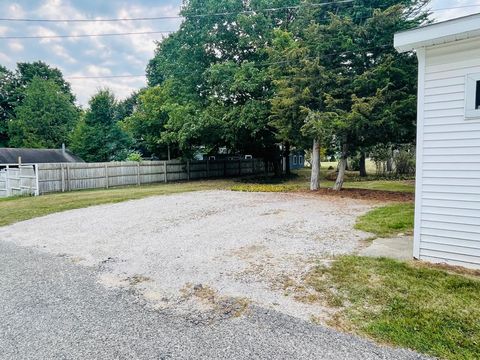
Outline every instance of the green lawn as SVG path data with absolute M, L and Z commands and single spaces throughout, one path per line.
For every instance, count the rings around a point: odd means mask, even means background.
M 9 198 L 0 200 L 0 226 L 4 226 L 12 223 L 66 210 L 82 208 L 90 206 L 111 203 L 116 203 L 124 201 L 143 198 L 156 195 L 164 195 L 184 192 L 205 190 L 222 189 L 228 189 L 235 183 L 231 180 L 211 180 L 207 181 L 199 181 L 184 183 L 174 183 L 149 185 L 138 187 L 129 187 L 115 188 L 107 190 L 88 190 L 64 193 L 53 194 L 36 197 L 29 197 Z
M 375 209 L 358 218 L 355 227 L 357 229 L 372 233 L 380 237 L 389 237 L 397 235 L 399 233 L 411 234 L 413 232 L 414 222 L 414 204 L 409 202 L 407 203 L 396 203 Z
M 338 311 L 332 320 L 332 325 L 343 329 L 370 337 L 380 342 L 413 349 L 420 352 L 446 359 L 480 359 L 480 277 L 472 275 L 461 275 L 434 268 L 391 260 L 349 256 L 339 258 L 328 267 L 320 266 L 314 269 L 306 278 L 306 283 L 317 295 L 308 297 L 330 306 L 335 306 Z

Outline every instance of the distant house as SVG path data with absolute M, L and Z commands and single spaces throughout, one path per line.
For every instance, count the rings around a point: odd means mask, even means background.
M 52 163 L 73 163 L 84 162 L 81 158 L 75 155 L 68 150 L 64 149 L 38 149 L 16 148 L 0 148 L 0 164 L 18 164 L 20 159 L 22 164 Z
M 414 258 L 435 262 L 440 262 L 474 268 L 480 268 L 480 14 L 474 15 L 434 24 L 395 34 L 395 48 L 401 52 L 416 51 L 419 64 L 417 139 L 417 163 L 414 250 Z
M 297 170 L 305 167 L 305 151 L 301 150 L 297 150 L 295 149 L 290 151 L 289 160 L 290 170 Z M 282 165 L 283 171 L 286 171 L 286 159 L 284 156 L 282 159 Z
M 304 168 L 305 164 L 305 152 L 302 150 L 292 150 L 290 154 L 290 169 L 293 170 Z

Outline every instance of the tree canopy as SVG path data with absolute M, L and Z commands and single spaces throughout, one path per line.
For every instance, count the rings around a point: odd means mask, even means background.
M 18 139 L 18 128 L 19 122 L 15 121 L 17 111 L 25 102 L 31 83 L 35 80 L 37 81 L 36 88 L 40 86 L 38 81 L 48 81 L 48 85 L 45 85 L 49 92 L 61 95 L 61 101 L 67 101 L 70 106 L 75 106 L 75 97 L 73 94 L 69 83 L 65 81 L 60 70 L 52 67 L 41 61 L 30 63 L 18 63 L 15 71 L 11 71 L 0 65 L 0 146 L 18 146 L 22 143 L 27 145 L 29 141 L 22 141 Z M 30 97 L 29 105 L 32 112 L 42 112 L 43 120 L 47 115 L 53 117 L 55 114 L 55 108 L 50 106 L 51 97 L 45 96 L 40 96 L 34 105 Z M 37 144 L 50 144 L 54 138 L 64 138 L 63 129 L 70 127 L 72 123 L 76 121 L 78 117 L 76 112 L 71 112 L 73 117 L 71 119 L 61 118 L 65 122 L 64 126 L 52 128 L 52 132 L 59 130 L 59 134 L 48 135 L 43 141 L 38 136 L 44 136 L 39 134 L 33 142 Z M 33 124 L 36 119 L 29 119 L 29 122 Z M 13 122 L 16 124 L 9 127 L 9 122 Z M 17 132 L 14 134 L 10 134 L 10 129 Z M 25 107 L 21 112 L 25 116 Z M 39 129 L 44 125 L 38 124 Z M 47 103 L 41 103 L 44 99 Z M 27 121 L 23 117 L 22 122 Z M 35 104 L 36 108 L 32 108 Z
M 428 14 L 424 9 L 428 0 L 357 0 L 350 3 L 333 3 L 320 6 L 313 0 L 255 1 L 246 2 L 238 0 L 206 1 L 191 0 L 183 2 L 182 11 L 185 19 L 179 30 L 158 44 L 154 57 L 147 67 L 149 85 L 162 87 L 163 131 L 159 141 L 178 145 L 181 151 L 187 152 L 196 146 L 203 146 L 212 151 L 224 146 L 233 153 L 251 152 L 259 156 L 280 144 L 304 148 L 320 133 L 323 145 L 345 157 L 380 143 L 402 144 L 415 141 L 416 60 L 412 54 L 398 54 L 393 47 L 393 33 L 427 22 Z M 224 14 L 216 16 L 193 16 L 207 13 Z M 274 11 L 268 8 L 281 8 Z
M 69 139 L 71 131 L 75 126 L 79 116 L 78 109 L 71 103 L 71 99 L 54 80 L 46 80 L 35 76 L 26 86 L 25 90 L 22 94 L 23 98 L 21 104 L 15 107 L 15 117 L 8 123 L 9 144 L 13 147 L 42 148 L 60 148 L 63 143 L 67 143 Z
M 86 161 L 93 162 L 102 162 L 116 160 L 124 160 L 127 156 L 131 141 L 129 137 L 121 128 L 117 120 L 116 115 L 117 103 L 114 96 L 110 90 L 101 90 L 91 98 L 89 102 L 89 107 L 82 118 L 77 125 L 71 137 L 71 150 Z

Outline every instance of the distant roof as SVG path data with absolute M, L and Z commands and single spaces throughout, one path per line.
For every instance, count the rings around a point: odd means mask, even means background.
M 37 149 L 15 148 L 0 148 L 0 164 L 14 164 L 18 163 L 18 158 L 21 157 L 21 162 L 25 164 L 40 163 L 67 163 L 84 162 L 82 159 L 67 150 L 65 152 L 61 149 Z
M 474 37 L 480 36 L 480 13 L 457 18 L 445 21 L 427 25 L 395 34 L 394 41 L 395 48 L 400 52 L 406 52 L 424 47 L 442 44 L 455 41 L 464 40 Z

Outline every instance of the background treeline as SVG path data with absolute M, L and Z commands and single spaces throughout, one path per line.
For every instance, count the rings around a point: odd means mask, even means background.
M 86 110 L 79 110 L 75 105 L 75 98 L 60 72 L 42 63 L 20 64 L 14 73 L 0 67 L 1 86 L 0 145 L 39 147 L 58 147 L 64 142 L 87 161 L 102 161 L 137 156 L 164 158 L 168 156 L 190 158 L 201 149 L 203 153 L 212 155 L 226 148 L 230 154 L 248 154 L 272 160 L 280 158 L 279 143 L 287 153 L 291 148 L 311 148 L 314 168 L 320 151 L 328 155 L 336 154 L 340 160 L 339 171 L 341 175 L 347 163 L 345 159 L 358 156 L 361 168 L 364 154 L 381 145 L 391 148 L 414 142 L 416 114 L 416 60 L 413 54 L 398 54 L 393 47 L 393 33 L 426 23 L 428 14 L 423 10 L 428 0 L 359 0 L 319 6 L 316 1 L 282 0 L 185 0 L 181 12 L 185 19 L 177 31 L 158 44 L 154 57 L 147 66 L 148 86 L 124 101 L 117 101 L 109 90 L 103 90 L 92 97 Z M 197 15 L 220 13 L 224 15 L 201 16 Z

